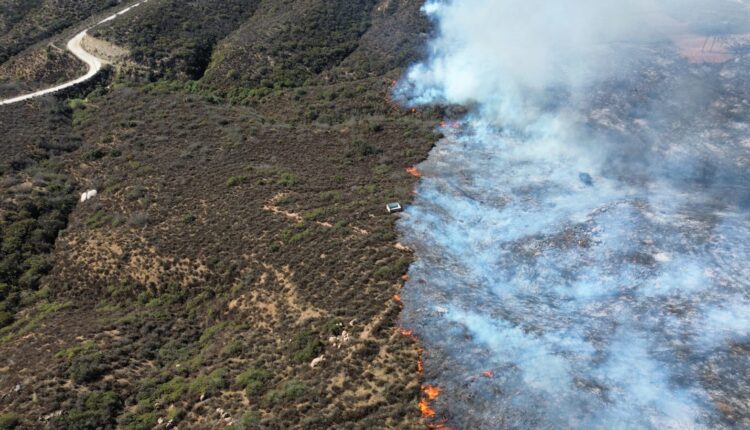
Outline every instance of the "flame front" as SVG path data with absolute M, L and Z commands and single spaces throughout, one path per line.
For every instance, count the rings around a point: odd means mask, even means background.
M 421 178 L 422 177 L 422 173 L 415 167 L 408 167 L 410 168 L 406 168 L 406 172 L 411 175 L 417 178 Z
M 428 418 L 435 417 L 436 413 L 430 406 L 428 401 L 426 398 L 422 398 L 419 403 L 419 408 L 421 412 L 423 417 Z
M 427 399 L 431 401 L 436 399 L 440 394 L 442 391 L 442 389 L 436 386 L 430 385 L 423 385 L 422 389 Z

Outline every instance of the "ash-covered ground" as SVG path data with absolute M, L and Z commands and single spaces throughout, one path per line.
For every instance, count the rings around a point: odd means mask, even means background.
M 750 429 L 750 55 L 740 36 L 721 34 L 730 58 L 691 58 L 673 41 L 618 46 L 618 59 L 628 66 L 583 86 L 547 86 L 543 104 L 523 92 L 518 98 L 537 107 L 538 118 L 523 123 L 507 120 L 507 106 L 489 109 L 482 97 L 452 98 L 448 87 L 439 98 L 419 87 L 420 68 L 408 76 L 403 87 L 417 102 L 474 102 L 470 116 L 442 128 L 446 136 L 419 167 L 423 174 L 415 201 L 400 224 L 403 239 L 418 255 L 402 297 L 404 301 L 403 325 L 413 328 L 425 347 L 426 381 L 444 390 L 430 406 L 438 412 L 431 421 L 465 429 Z M 442 38 L 451 32 L 442 16 Z

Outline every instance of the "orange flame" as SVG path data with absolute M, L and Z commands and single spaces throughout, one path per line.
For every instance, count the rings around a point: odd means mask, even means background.
M 415 167 L 408 167 L 410 168 L 406 168 L 406 172 L 411 175 L 418 178 L 422 177 L 422 173 Z
M 430 401 L 434 400 L 439 396 L 442 391 L 442 389 L 436 386 L 430 385 L 423 385 L 422 388 L 423 391 L 426 396 L 427 400 L 431 400 Z
M 494 373 L 492 370 L 489 370 L 482 372 L 482 376 L 488 378 L 492 378 L 494 377 Z
M 413 335 L 413 330 L 407 329 L 403 329 L 403 327 L 400 331 L 400 332 L 403 336 L 412 337 Z
M 436 413 L 429 405 L 429 403 L 427 399 L 424 398 L 420 400 L 419 404 L 419 408 L 421 412 L 423 417 L 433 417 L 437 414 Z
M 401 298 L 400 294 L 396 294 L 393 296 L 393 300 L 397 302 L 401 302 Z

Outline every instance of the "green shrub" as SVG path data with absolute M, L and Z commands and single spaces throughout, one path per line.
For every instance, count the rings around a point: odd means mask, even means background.
M 245 182 L 246 182 L 247 178 L 244 176 L 232 176 L 227 179 L 226 183 L 227 187 L 234 187 L 240 185 Z
M 239 421 L 236 425 L 236 430 L 248 430 L 257 427 L 260 423 L 261 415 L 256 411 L 251 411 L 243 414 Z
M 306 393 L 307 387 L 301 382 L 295 379 L 283 383 L 280 387 L 279 387 L 266 393 L 263 399 L 272 404 L 292 401 L 301 397 Z
M 313 234 L 313 230 L 307 227 L 307 226 L 304 222 L 300 222 L 295 225 L 291 228 L 286 229 L 281 232 L 281 236 L 282 240 L 288 243 L 295 243 L 300 242 L 312 236 Z
M 91 228 L 100 228 L 112 221 L 112 217 L 101 210 L 98 210 L 86 220 L 86 225 Z
M 93 392 L 85 395 L 76 407 L 65 414 L 55 419 L 53 427 L 58 428 L 84 430 L 89 429 L 93 430 L 110 427 L 114 424 L 117 414 L 121 407 L 122 403 L 118 396 L 114 392 L 109 391 L 105 392 Z
M 157 387 L 154 393 L 154 398 L 162 402 L 167 403 L 175 402 L 184 396 L 188 391 L 188 385 L 186 379 L 180 376 L 176 376 L 167 382 L 162 384 Z
M 126 198 L 131 201 L 134 201 L 143 198 L 146 194 L 146 190 L 144 187 L 140 186 L 135 186 L 126 193 Z
M 34 289 L 38 288 L 41 278 L 52 268 L 46 256 L 40 255 L 34 255 L 25 260 L 24 264 L 27 268 L 20 277 L 18 281 L 19 285 L 28 289 Z
M 67 104 L 69 108 L 73 110 L 86 108 L 85 107 L 87 103 L 86 100 L 78 98 L 74 98 L 76 99 L 71 99 L 67 100 Z
M 13 323 L 14 319 L 14 315 L 9 312 L 3 310 L 1 311 L 0 312 L 0 328 L 6 327 L 7 326 Z
M 384 129 L 383 125 L 380 123 L 374 123 L 369 125 L 369 130 L 374 133 L 378 133 L 383 131 Z
M 88 353 L 95 353 L 95 344 L 91 341 L 87 341 L 80 344 L 72 346 L 63 350 L 59 351 L 55 356 L 70 361 L 77 356 Z
M 173 421 L 173 423 L 177 422 L 183 419 L 187 414 L 187 413 L 184 409 L 176 407 L 173 405 L 167 409 L 166 417 L 167 421 Z
M 235 356 L 239 355 L 243 352 L 245 347 L 243 342 L 239 341 L 229 342 L 225 347 L 222 348 L 221 353 L 222 356 L 227 357 Z
M 201 335 L 199 339 L 199 344 L 205 344 L 214 337 L 214 336 L 223 331 L 227 328 L 228 324 L 227 322 L 220 322 L 205 329 Z
M 334 201 L 340 201 L 342 198 L 342 192 L 340 191 L 333 190 L 329 191 L 321 192 L 320 195 L 321 199 L 322 199 L 329 202 Z
M 325 334 L 336 336 L 340 335 L 343 331 L 344 323 L 338 318 L 333 318 L 326 322 L 321 331 Z
M 301 179 L 293 173 L 289 172 L 282 174 L 276 184 L 286 187 L 291 187 L 301 183 Z
M 326 208 L 318 208 L 307 212 L 303 215 L 303 219 L 310 221 L 317 220 L 325 216 L 326 212 Z
M 84 155 L 84 159 L 89 161 L 93 161 L 98 160 L 103 158 L 107 155 L 107 151 L 105 149 L 101 148 L 95 148 Z
M 228 386 L 228 382 L 226 378 L 228 371 L 224 368 L 217 368 L 207 375 L 200 376 L 191 381 L 188 387 L 188 391 L 192 394 L 199 395 L 213 396 L 217 394 Z
M 157 424 L 159 416 L 158 412 L 148 411 L 137 413 L 129 413 L 122 418 L 121 426 L 120 427 L 125 430 L 152 430 Z
M 236 379 L 237 385 L 244 388 L 248 396 L 256 396 L 261 394 L 266 390 L 266 386 L 271 378 L 270 372 L 264 369 L 255 368 L 251 368 L 240 374 Z
M 312 331 L 307 330 L 298 334 L 293 341 L 293 345 L 295 349 L 294 356 L 294 360 L 301 362 L 308 362 L 320 354 L 324 350 L 324 345 L 321 341 L 316 333 Z
M 362 157 L 379 154 L 383 151 L 379 149 L 362 140 L 355 140 L 352 145 L 354 149 L 354 153 Z
M 16 415 L 12 413 L 6 413 L 4 414 L 0 414 L 0 430 L 12 430 L 16 428 L 20 423 L 20 421 Z
M 404 274 L 407 270 L 410 263 L 409 259 L 405 257 L 402 257 L 390 264 L 382 267 L 375 271 L 374 277 L 379 280 L 392 280 Z
M 95 381 L 101 377 L 108 370 L 103 355 L 97 352 L 79 355 L 74 358 L 66 372 L 66 376 L 79 384 L 83 384 Z

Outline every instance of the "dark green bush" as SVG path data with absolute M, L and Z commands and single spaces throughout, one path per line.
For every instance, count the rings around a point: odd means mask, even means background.
M 324 350 L 324 345 L 321 341 L 316 333 L 312 331 L 307 330 L 298 334 L 293 341 L 293 344 L 295 348 L 294 357 L 295 360 L 301 362 L 306 362 L 311 360 L 320 354 Z
M 77 356 L 73 359 L 66 373 L 66 376 L 79 384 L 83 384 L 95 381 L 101 377 L 108 370 L 103 355 L 98 352 L 94 352 Z
M 226 378 L 228 371 L 224 368 L 217 368 L 208 374 L 198 377 L 191 381 L 188 387 L 189 392 L 195 395 L 200 395 L 213 396 L 219 393 L 220 391 L 228 386 L 228 382 Z
M 9 325 L 13 323 L 14 319 L 14 316 L 10 313 L 6 311 L 2 310 L 1 312 L 0 310 L 0 328 L 2 328 Z
M 247 430 L 255 428 L 260 425 L 261 418 L 260 414 L 255 411 L 251 411 L 243 414 L 239 422 L 235 426 L 237 430 Z
M 107 155 L 107 151 L 105 149 L 101 148 L 96 148 L 96 149 L 89 151 L 83 158 L 89 161 L 93 161 L 98 160 L 103 158 Z
M 254 368 L 247 370 L 239 375 L 236 379 L 236 383 L 241 387 L 243 387 L 249 396 L 256 396 L 261 394 L 266 390 L 266 386 L 271 378 L 270 372 L 264 369 Z
M 240 185 L 246 181 L 248 179 L 244 176 L 232 176 L 227 179 L 226 183 L 227 187 L 234 187 Z
M 366 157 L 372 155 L 378 154 L 382 151 L 365 141 L 361 140 L 355 140 L 352 145 L 355 153 L 356 154 L 362 157 Z
M 86 395 L 80 400 L 75 408 L 55 419 L 53 423 L 53 428 L 84 430 L 93 430 L 112 427 L 114 425 L 116 416 L 122 405 L 121 401 L 117 395 L 110 391 L 105 392 L 93 392 Z
M 16 428 L 20 423 L 20 421 L 16 415 L 12 413 L 6 413 L 0 415 L 0 430 L 12 430 Z
M 266 393 L 263 399 L 272 404 L 289 402 L 301 397 L 306 393 L 307 389 L 306 385 L 300 381 L 294 379 L 284 383 L 279 387 Z

